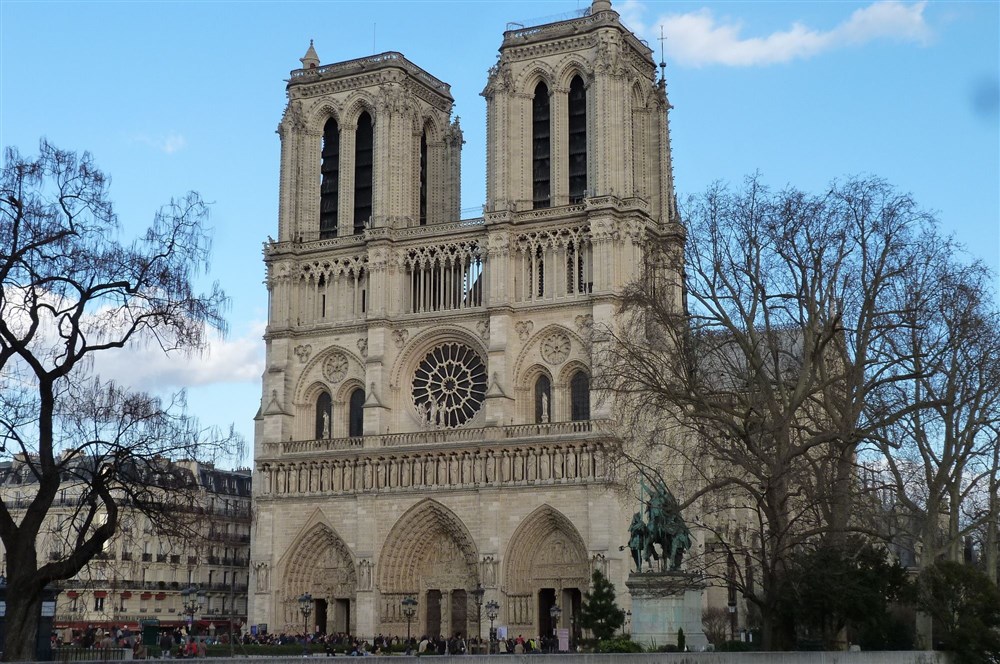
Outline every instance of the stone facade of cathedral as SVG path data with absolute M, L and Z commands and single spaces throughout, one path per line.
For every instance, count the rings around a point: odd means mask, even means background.
M 324 632 L 406 634 L 401 599 L 416 598 L 413 634 L 486 634 L 489 621 L 475 600 L 499 602 L 498 624 L 516 636 L 551 633 L 553 604 L 561 608 L 557 626 L 572 628 L 593 569 L 600 569 L 614 581 L 627 608 L 628 522 L 635 507 L 615 494 L 601 426 L 612 410 L 591 388 L 592 356 L 603 326 L 613 324 L 617 292 L 638 274 L 647 237 L 682 237 L 674 209 L 666 92 L 649 48 L 625 27 L 607 0 L 598 0 L 579 18 L 504 32 L 499 58 L 482 93 L 488 103 L 487 200 L 481 219 L 459 219 L 461 128 L 453 119 L 449 86 L 394 52 L 323 66 L 311 46 L 287 86 L 288 105 L 279 127 L 282 148 L 278 237 L 265 246 L 270 309 L 262 403 L 256 426 L 250 623 L 266 623 L 271 631 L 302 631 L 299 596 L 311 594 L 310 622 Z

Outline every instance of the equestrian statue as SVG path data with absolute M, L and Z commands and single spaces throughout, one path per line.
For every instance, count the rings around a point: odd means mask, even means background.
M 629 529 L 630 537 L 628 545 L 637 572 L 643 572 L 643 562 L 651 570 L 655 570 L 654 560 L 659 562 L 659 571 L 675 570 L 679 569 L 685 552 L 691 548 L 692 541 L 690 532 L 681 517 L 678 503 L 661 479 L 657 479 L 653 488 L 649 489 L 642 483 L 642 501 L 645 505 L 645 510 L 634 513 Z M 645 499 L 648 492 L 649 498 Z

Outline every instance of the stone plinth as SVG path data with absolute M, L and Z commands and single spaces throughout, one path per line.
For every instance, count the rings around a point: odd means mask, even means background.
M 631 639 L 645 647 L 652 645 L 659 646 L 677 643 L 678 629 L 683 628 L 687 647 L 692 650 L 701 650 L 708 644 L 701 623 L 703 583 L 696 575 L 679 571 L 656 573 L 631 573 L 626 583 L 632 598 Z

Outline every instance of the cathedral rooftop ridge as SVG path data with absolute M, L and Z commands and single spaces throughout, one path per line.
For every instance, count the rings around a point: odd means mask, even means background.
M 618 29 L 635 50 L 651 58 L 653 51 L 650 46 L 621 23 L 619 14 L 613 9 L 609 0 L 594 0 L 591 6 L 580 16 L 542 24 L 525 26 L 518 23 L 509 23 L 508 28 L 503 34 L 503 41 L 501 49 L 539 43 L 586 33 L 596 29 L 612 27 Z
M 288 82 L 289 86 L 355 75 L 385 69 L 395 68 L 401 69 L 423 83 L 428 87 L 451 100 L 450 86 L 410 61 L 401 53 L 394 51 L 388 51 L 381 53 L 327 65 L 319 66 L 311 67 L 306 67 L 292 71 Z M 309 51 L 316 55 L 311 45 Z M 306 65 L 306 58 L 302 58 L 303 64 Z

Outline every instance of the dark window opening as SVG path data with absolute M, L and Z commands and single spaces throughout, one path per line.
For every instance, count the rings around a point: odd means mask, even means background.
M 328 393 L 324 392 L 319 395 L 316 402 L 315 425 L 315 439 L 327 439 L 331 437 L 331 422 L 332 400 Z
M 359 388 L 352 392 L 349 399 L 348 434 L 351 437 L 358 437 L 363 435 L 363 407 L 365 400 L 365 394 L 363 389 Z
M 419 193 L 419 223 L 421 226 L 426 225 L 427 221 L 427 143 L 426 130 L 421 134 L 420 147 L 420 170 Z
M 373 188 L 373 125 L 371 117 L 367 112 L 363 112 L 358 120 L 356 135 L 355 163 L 354 205 L 353 230 L 354 234 L 362 233 L 372 214 Z
M 571 203 L 577 203 L 583 200 L 587 185 L 587 128 L 586 105 L 586 92 L 582 79 L 576 75 L 571 82 L 568 101 L 569 159 L 568 167 L 569 181 L 569 198 Z
M 323 134 L 321 172 L 320 231 L 320 239 L 336 237 L 337 233 L 339 198 L 339 153 L 340 143 L 339 126 L 334 118 L 330 118 L 325 124 Z
M 571 402 L 571 419 L 574 421 L 590 420 L 590 387 L 589 376 L 585 373 L 581 371 L 574 374 L 570 382 Z
M 549 423 L 551 420 L 551 382 L 547 375 L 540 375 L 535 384 L 535 423 Z
M 539 83 L 535 89 L 532 105 L 532 166 L 533 188 L 533 205 L 535 209 L 550 207 L 550 109 L 549 92 L 545 83 Z

